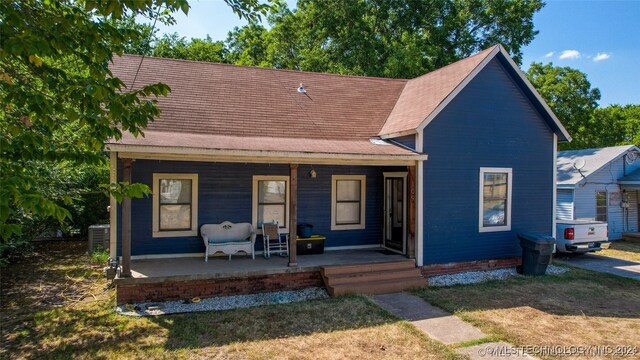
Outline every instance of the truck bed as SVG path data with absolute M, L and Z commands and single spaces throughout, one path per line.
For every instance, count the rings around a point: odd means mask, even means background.
M 557 220 L 556 224 L 557 250 L 561 252 L 573 252 L 580 253 L 600 251 L 604 248 L 608 248 L 609 243 L 608 238 L 608 225 L 606 222 L 596 221 L 592 219 L 578 219 L 574 220 Z M 565 229 L 573 229 L 573 239 L 565 238 Z

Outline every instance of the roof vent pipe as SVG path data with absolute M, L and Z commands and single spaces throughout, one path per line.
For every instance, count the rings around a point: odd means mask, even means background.
M 298 92 L 302 94 L 306 94 L 306 90 L 301 82 L 300 85 L 297 89 Z

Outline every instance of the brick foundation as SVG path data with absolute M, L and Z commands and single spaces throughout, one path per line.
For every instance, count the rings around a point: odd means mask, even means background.
M 168 280 L 154 283 L 145 283 L 117 284 L 117 304 L 122 304 L 134 302 L 167 301 L 186 299 L 196 297 L 205 298 L 266 292 L 303 289 L 308 287 L 323 286 L 321 275 L 319 271 L 302 272 L 265 275 L 242 278 L 219 278 L 175 281 Z
M 512 258 L 486 260 L 480 260 L 474 261 L 439 264 L 427 265 L 420 268 L 423 276 L 426 277 L 472 271 L 490 270 L 494 269 L 514 267 L 521 264 L 521 257 L 514 257 Z

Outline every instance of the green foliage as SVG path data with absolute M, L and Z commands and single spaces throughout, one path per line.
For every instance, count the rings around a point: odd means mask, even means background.
M 268 32 L 265 27 L 255 24 L 250 24 L 241 28 L 236 27 L 228 35 L 225 46 L 226 50 L 225 60 L 230 63 L 240 65 L 269 67 L 270 63 L 267 56 L 268 36 Z
M 4 241 L 0 242 L 0 266 L 4 266 L 15 261 L 15 259 L 20 257 L 23 254 L 28 252 L 32 249 L 32 245 L 29 239 L 27 239 L 27 234 L 20 233 L 19 235 L 14 235 L 13 241 Z M 34 233 L 34 237 L 38 235 Z M 41 223 L 39 221 L 36 225 Z M 24 224 L 28 226 L 30 224 Z
M 438 0 L 418 1 L 396 0 L 356 0 L 352 1 L 332 0 L 300 0 L 293 12 L 281 4 L 271 14 L 268 19 L 272 26 L 270 31 L 259 25 L 251 24 L 230 33 L 227 42 L 229 53 L 227 59 L 234 63 L 323 72 L 392 77 L 415 77 L 458 60 L 497 43 L 502 43 L 518 63 L 522 60 L 521 48 L 532 40 L 536 34 L 532 20 L 534 13 L 542 8 L 543 4 L 540 0 L 494 1 L 468 0 Z
M 204 39 L 195 39 L 187 40 L 183 37 L 179 37 L 178 33 L 170 34 L 166 34 L 160 39 L 156 41 L 151 55 L 158 57 L 182 59 L 213 62 L 224 62 L 226 52 L 223 41 L 214 41 L 208 36 Z
M 590 147 L 599 146 L 596 133 L 601 133 L 595 127 L 592 116 L 598 105 L 600 98 L 600 91 L 596 88 L 592 88 L 585 73 L 569 67 L 557 67 L 550 64 L 532 63 L 527 72 L 528 78 L 548 104 L 573 138 L 572 143 L 561 143 L 558 148 L 562 150 L 573 149 L 580 149 Z
M 93 252 L 90 256 L 93 263 L 102 264 L 106 264 L 109 259 L 110 255 L 108 250 L 98 250 Z
M 0 2 L 0 139 L 0 238 L 2 258 L 8 252 L 48 229 L 57 228 L 86 231 L 89 224 L 105 221 L 108 192 L 120 200 L 124 197 L 143 197 L 151 192 L 144 184 L 109 184 L 100 189 L 99 185 L 107 181 L 108 173 L 103 148 L 106 139 L 119 139 L 124 131 L 141 136 L 147 124 L 160 114 L 155 100 L 170 93 L 169 86 L 160 83 L 142 86 L 138 84 L 125 84 L 110 73 L 109 66 L 113 56 L 125 53 L 151 54 L 150 41 L 155 38 L 155 24 L 159 21 L 166 24 L 175 23 L 171 15 L 179 10 L 186 14 L 190 8 L 187 0 L 56 0 L 9 0 Z M 270 10 L 270 5 L 259 0 L 224 0 L 234 12 L 247 20 L 256 21 Z M 196 41 L 195 51 L 204 54 L 209 52 L 210 41 Z M 147 18 L 153 25 L 135 23 L 138 18 Z
M 591 142 L 597 147 L 631 144 L 640 145 L 640 105 L 631 105 L 624 106 L 616 105 L 612 105 L 605 108 L 599 108 L 595 110 L 592 116 L 590 131 L 589 133 Z
M 43 177 L 38 174 L 43 164 L 62 164 L 69 167 L 99 164 L 104 161 L 102 150 L 106 138 L 120 138 L 123 130 L 139 135 L 149 121 L 160 114 L 155 104 L 155 97 L 168 95 L 170 88 L 163 84 L 131 87 L 111 75 L 108 66 L 114 54 L 121 54 L 133 43 L 143 41 L 144 33 L 136 28 L 122 27 L 123 14 L 136 15 L 160 16 L 160 9 L 151 2 L 131 1 L 6 1 L 0 2 L 0 37 L 1 41 L 0 62 L 0 96 L 4 105 L 0 110 L 0 179 L 3 185 L 0 191 L 0 236 L 4 242 L 13 236 L 21 236 L 23 227 L 17 219 L 27 216 L 56 219 L 61 222 L 73 216 L 67 207 L 73 202 L 69 195 L 50 196 L 41 182 Z M 187 0 L 165 0 L 163 6 L 169 11 L 188 10 Z

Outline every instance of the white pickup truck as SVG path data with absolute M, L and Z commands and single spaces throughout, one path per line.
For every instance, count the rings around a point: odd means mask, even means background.
M 557 224 L 556 243 L 558 252 L 579 253 L 594 252 L 609 248 L 610 243 L 608 239 L 608 223 L 586 219 L 580 219 L 578 220 L 557 220 Z

